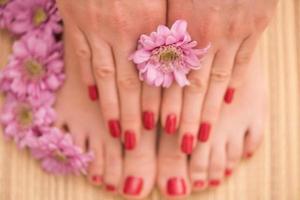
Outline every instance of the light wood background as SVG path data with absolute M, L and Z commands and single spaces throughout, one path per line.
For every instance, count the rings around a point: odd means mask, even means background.
M 278 12 L 271 25 L 262 38 L 259 49 L 263 65 L 268 72 L 270 87 L 270 119 L 266 130 L 264 143 L 253 159 L 242 164 L 232 177 L 222 186 L 215 190 L 192 195 L 187 200 L 300 200 L 300 101 L 300 0 L 281 0 Z M 0 133 L 0 200 L 116 200 L 121 198 L 111 196 L 97 188 L 88 185 L 84 179 L 79 177 L 70 177 L 66 178 L 49 176 L 42 171 L 38 165 L 27 153 L 17 150 L 15 146 L 5 141 Z M 11 40 L 6 33 L 0 32 L 0 66 L 4 65 L 7 60 L 7 56 L 10 50 Z M 148 200 L 155 200 L 164 199 L 155 191 Z

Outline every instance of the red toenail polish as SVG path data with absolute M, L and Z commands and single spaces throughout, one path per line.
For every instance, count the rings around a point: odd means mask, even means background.
M 174 196 L 185 195 L 186 193 L 186 184 L 184 180 L 185 179 L 174 177 L 172 178 L 170 178 L 167 183 L 167 193 L 172 196 Z
M 92 101 L 94 101 L 98 100 L 98 90 L 96 85 L 92 85 L 88 87 L 89 96 Z
M 203 122 L 205 123 L 201 123 L 199 131 L 199 133 L 198 137 L 199 141 L 204 142 L 206 142 L 209 138 L 210 133 L 211 129 L 211 125 L 209 123 Z
M 92 182 L 95 184 L 100 185 L 102 182 L 102 177 L 98 175 L 94 175 L 93 177 L 92 175 Z
M 136 144 L 136 140 L 135 133 L 132 131 L 129 130 L 125 132 L 125 143 L 124 145 L 126 150 L 132 150 L 134 149 Z
M 228 88 L 225 94 L 224 99 L 225 103 L 229 104 L 232 103 L 234 97 L 235 91 L 235 89 L 233 88 Z
M 191 154 L 193 150 L 194 136 L 191 134 L 188 133 L 184 135 L 182 141 L 181 148 L 182 152 L 187 154 Z
M 210 186 L 213 187 L 218 187 L 220 184 L 220 180 L 210 180 L 209 183 Z
M 116 191 L 116 187 L 112 185 L 109 185 L 109 184 L 105 186 L 106 190 L 110 192 L 115 192 Z
M 121 129 L 120 124 L 118 120 L 110 120 L 108 123 L 109 128 L 111 136 L 115 138 L 119 138 L 121 135 Z
M 153 112 L 145 111 L 143 114 L 143 120 L 144 126 L 146 130 L 152 130 L 155 126 L 154 114 Z
M 130 176 L 126 178 L 124 185 L 123 192 L 128 195 L 132 195 L 135 196 L 140 194 L 142 190 L 143 186 L 143 180 L 142 178 L 132 177 L 134 176 Z
M 197 180 L 199 181 L 195 181 L 193 185 L 195 187 L 193 188 L 200 189 L 201 189 L 205 187 L 205 181 L 201 180 Z
M 248 159 L 250 158 L 254 155 L 252 153 L 248 153 L 244 156 Z
M 172 114 L 170 116 L 169 114 L 166 120 L 165 128 L 165 132 L 168 134 L 174 134 L 176 131 L 176 127 L 177 119 L 176 115 Z
M 225 176 L 228 177 L 232 175 L 232 170 L 230 169 L 226 169 L 225 172 Z

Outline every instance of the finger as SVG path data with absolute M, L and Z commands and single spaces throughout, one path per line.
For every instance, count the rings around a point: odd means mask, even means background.
M 214 59 L 211 70 L 209 84 L 204 103 L 202 111 L 201 123 L 200 125 L 198 138 L 200 142 L 205 142 L 208 140 L 214 124 L 215 124 L 219 115 L 224 95 L 225 91 L 228 86 L 231 75 L 231 71 L 233 66 L 235 54 L 237 49 L 238 48 L 234 46 L 229 47 L 231 48 L 226 47 L 223 51 L 222 49 L 217 52 Z
M 148 85 L 145 83 L 143 84 L 142 95 L 142 101 L 143 119 L 143 123 L 144 129 L 148 130 L 152 130 L 155 129 L 159 116 L 159 111 L 161 95 L 161 89 L 153 86 Z
M 182 104 L 183 89 L 176 83 L 173 83 L 170 88 L 164 89 L 163 93 L 163 97 L 161 111 L 161 123 L 163 126 L 166 134 L 175 134 L 178 128 L 178 126 L 180 119 Z
M 65 29 L 69 29 L 65 37 L 69 38 L 74 50 L 75 50 L 76 58 L 77 58 L 81 73 L 81 76 L 84 83 L 87 87 L 88 94 L 89 98 L 93 101 L 96 101 L 98 98 L 98 94 L 96 85 L 95 80 L 93 76 L 92 69 L 92 61 L 91 50 L 88 42 L 83 32 L 80 31 L 75 25 L 71 24 L 65 23 Z
M 121 121 L 122 129 L 124 133 L 124 144 L 126 150 L 132 150 L 136 147 L 139 140 L 141 128 L 141 83 L 138 76 L 137 70 L 134 64 L 129 60 L 129 56 L 131 52 L 135 49 L 135 46 L 131 44 L 121 44 L 117 47 L 114 47 L 114 54 L 116 63 L 118 88 L 119 88 L 120 101 L 121 111 Z
M 257 34 L 252 36 L 250 36 L 243 41 L 235 57 L 234 65 L 232 74 L 230 82 L 226 92 L 224 98 L 225 103 L 229 104 L 232 103 L 236 89 L 241 87 L 243 83 L 246 79 L 245 77 L 248 73 L 249 67 L 249 63 L 251 62 L 256 46 L 258 38 Z
M 191 154 L 196 144 L 196 140 L 200 121 L 201 111 L 204 98 L 207 88 L 208 80 L 209 82 L 209 77 L 210 67 L 214 56 L 211 52 L 203 61 L 201 70 L 193 71 L 189 74 L 188 79 L 190 81 L 190 85 L 184 88 L 183 103 L 179 132 L 179 143 L 182 151 L 187 154 Z
M 93 58 L 92 56 L 93 72 L 94 72 L 98 90 L 100 95 L 99 96 L 100 106 L 101 110 L 107 129 L 113 138 L 119 138 L 121 135 L 120 121 L 119 123 L 120 116 L 118 94 L 116 82 L 115 66 L 113 57 L 112 50 L 109 44 L 102 40 L 98 37 L 90 36 L 92 51 Z

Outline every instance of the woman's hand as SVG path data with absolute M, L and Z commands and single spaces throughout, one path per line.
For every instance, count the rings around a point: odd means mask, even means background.
M 141 128 L 141 108 L 144 112 L 144 116 L 145 126 L 148 130 L 154 128 L 157 119 L 160 101 L 160 89 L 148 86 L 144 86 L 140 83 L 136 68 L 129 59 L 130 54 L 136 49 L 137 41 L 139 37 L 142 33 L 148 33 L 154 30 L 160 24 L 166 24 L 166 0 L 132 0 L 128 1 L 112 0 L 77 0 L 76 2 L 67 0 L 58 0 L 59 9 L 63 18 L 65 26 L 72 30 L 72 34 L 64 37 L 71 37 L 82 71 L 82 77 L 88 89 L 91 100 L 97 100 L 99 92 L 99 101 L 103 117 L 112 136 L 117 137 L 121 136 L 121 128 L 124 133 L 125 147 L 128 151 L 132 149 L 137 145 Z
M 209 44 L 213 45 L 203 63 L 202 69 L 189 73 L 189 79 L 192 84 L 183 90 L 175 85 L 164 92 L 162 114 L 162 123 L 167 127 L 171 126 L 166 117 L 171 113 L 178 119 L 181 113 L 180 125 L 179 130 L 181 147 L 184 152 L 189 154 L 196 145 L 195 139 L 197 134 L 200 142 L 206 142 L 218 117 L 221 107 L 223 99 L 229 104 L 233 101 L 234 93 L 243 83 L 244 77 L 247 72 L 250 61 L 255 49 L 258 40 L 261 34 L 267 26 L 276 9 L 277 0 L 226 0 L 213 0 L 209 1 L 205 0 L 168 0 L 168 24 L 172 24 L 176 19 L 183 19 L 188 21 L 188 28 L 194 40 L 198 41 L 199 47 L 203 48 Z

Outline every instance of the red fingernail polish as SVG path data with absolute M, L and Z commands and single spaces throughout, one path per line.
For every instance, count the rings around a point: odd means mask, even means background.
M 235 89 L 233 88 L 228 88 L 225 94 L 224 99 L 225 103 L 229 104 L 232 103 L 234 97 L 235 91 Z
M 167 193 L 172 196 L 174 196 L 185 195 L 186 193 L 186 185 L 184 179 L 175 177 L 171 178 L 170 178 L 167 183 Z
M 126 150 L 132 150 L 134 149 L 136 144 L 136 140 L 135 133 L 132 131 L 129 130 L 125 132 L 125 143 L 124 145 Z
M 251 158 L 253 155 L 253 154 L 249 152 L 250 153 L 248 153 L 245 155 L 247 159 Z
M 92 101 L 94 101 L 98 100 L 98 90 L 96 85 L 92 85 L 88 87 L 89 96 Z
M 99 175 L 96 175 L 92 176 L 92 182 L 95 184 L 100 185 L 102 182 L 102 177 Z
M 220 180 L 211 180 L 210 179 L 209 184 L 211 187 L 216 187 L 220 185 Z
M 181 149 L 183 153 L 190 154 L 191 154 L 193 150 L 194 136 L 191 134 L 188 133 L 184 135 L 182 139 Z
M 121 129 L 120 124 L 118 120 L 110 120 L 108 123 L 109 128 L 111 136 L 115 138 L 119 138 L 121 135 Z
M 232 175 L 232 170 L 230 169 L 226 169 L 225 172 L 225 176 L 228 177 Z
M 205 123 L 201 123 L 198 136 L 199 141 L 204 142 L 206 142 L 209 138 L 210 133 L 211 129 L 211 125 L 209 123 L 203 122 Z
M 165 132 L 168 134 L 174 134 L 176 131 L 176 127 L 177 119 L 176 115 L 172 114 L 170 116 L 169 114 L 166 120 L 165 128 Z
M 205 181 L 201 180 L 197 180 L 199 181 L 195 181 L 193 185 L 194 185 L 194 188 L 201 189 L 205 187 Z
M 123 190 L 124 193 L 128 195 L 135 195 L 133 196 L 139 195 L 142 190 L 143 186 L 143 180 L 142 178 L 132 177 L 134 176 L 130 176 L 126 178 Z
M 144 126 L 146 130 L 152 130 L 155 126 L 154 114 L 153 112 L 145 111 L 143 114 L 143 120 Z
M 110 184 L 106 185 L 106 187 L 105 187 L 107 191 L 111 192 L 115 192 L 116 191 L 116 187 L 112 185 L 108 185 Z

